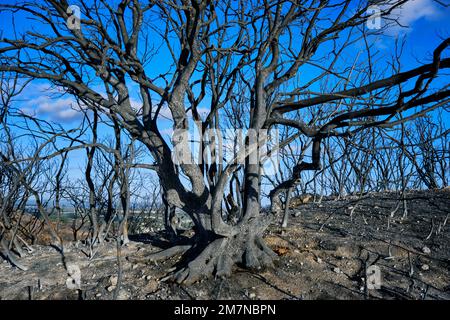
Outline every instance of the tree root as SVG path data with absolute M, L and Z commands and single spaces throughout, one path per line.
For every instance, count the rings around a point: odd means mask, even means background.
M 189 284 L 196 282 L 205 277 L 213 276 L 223 278 L 231 276 L 233 266 L 238 263 L 247 268 L 258 271 L 268 267 L 273 267 L 273 261 L 277 256 L 263 241 L 260 237 L 255 237 L 248 240 L 250 241 L 244 241 L 236 237 L 231 239 L 227 238 L 220 238 L 215 240 L 206 246 L 197 257 L 192 260 L 184 267 L 162 279 L 162 281 L 170 280 L 178 283 Z
M 133 263 L 140 263 L 144 262 L 157 261 L 170 258 L 171 257 L 178 254 L 181 254 L 187 251 L 191 248 L 192 248 L 192 245 L 181 245 L 177 246 L 171 247 L 170 248 L 142 257 L 130 257 L 132 256 L 127 257 L 127 260 Z
M 14 256 L 12 252 L 8 249 L 8 245 L 7 245 L 5 240 L 1 238 L 0 242 L 2 251 L 2 253 L 7 260 L 14 266 L 23 271 L 27 271 L 29 269 L 23 265 L 19 262 L 17 260 Z

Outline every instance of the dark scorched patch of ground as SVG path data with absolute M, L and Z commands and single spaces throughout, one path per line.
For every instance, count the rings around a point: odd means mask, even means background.
M 277 225 L 271 225 L 264 239 L 280 255 L 275 269 L 257 273 L 237 268 L 230 279 L 208 279 L 189 286 L 184 286 L 160 281 L 180 258 L 176 257 L 157 263 L 132 263 L 126 260 L 126 256 L 140 257 L 161 250 L 158 243 L 145 241 L 147 237 L 136 237 L 134 242 L 122 249 L 123 282 L 118 293 L 118 299 L 366 299 L 450 299 L 450 220 L 444 225 L 450 214 L 450 190 L 408 192 L 406 197 L 407 213 L 405 218 L 400 194 L 396 193 L 369 194 L 362 197 L 351 197 L 341 200 L 324 200 L 320 203 L 309 203 L 291 211 L 289 227 L 283 233 Z M 6 262 L 0 263 L 0 299 L 111 299 L 116 289 L 117 261 L 115 243 L 107 243 L 100 248 L 94 258 L 90 260 L 75 243 L 67 244 L 66 255 L 68 261 L 77 264 L 81 268 L 82 282 L 81 291 L 66 289 L 67 276 L 60 254 L 52 247 L 34 246 L 34 251 L 20 260 L 29 267 L 29 271 L 21 271 L 11 266 Z M 365 269 L 372 265 L 377 266 L 381 272 L 381 288 L 374 290 L 365 290 Z M 390 215 L 400 201 L 401 205 L 395 213 Z

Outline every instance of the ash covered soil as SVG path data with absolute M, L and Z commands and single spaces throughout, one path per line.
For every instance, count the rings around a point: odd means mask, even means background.
M 359 197 L 350 197 L 340 200 L 324 200 L 320 203 L 308 203 L 292 210 L 288 228 L 283 231 L 275 224 L 266 231 L 265 241 L 279 256 L 275 269 L 253 272 L 236 267 L 230 279 L 207 279 L 189 286 L 160 281 L 181 257 L 177 256 L 160 262 L 132 263 L 126 257 L 142 257 L 165 248 L 165 243 L 156 241 L 156 235 L 138 236 L 127 246 L 122 248 L 122 282 L 117 293 L 118 299 L 356 299 L 450 299 L 450 188 L 436 191 L 417 191 L 406 193 L 407 217 L 403 216 L 403 201 L 398 193 L 375 193 Z M 91 261 L 82 250 L 86 249 L 71 243 L 66 245 L 67 260 L 78 265 L 81 270 L 81 290 L 69 290 L 66 286 L 67 274 L 60 254 L 51 246 L 33 246 L 34 251 L 21 259 L 22 263 L 28 267 L 29 271 L 21 271 L 4 262 L 0 262 L 0 299 L 112 299 L 117 287 L 117 259 L 115 242 L 103 244 Z M 377 266 L 381 274 L 381 285 L 379 289 L 365 290 L 366 267 Z M 391 217 L 400 200 L 401 205 Z

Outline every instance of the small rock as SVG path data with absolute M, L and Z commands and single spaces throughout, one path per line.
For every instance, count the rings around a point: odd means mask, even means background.
M 151 293 L 155 292 L 158 288 L 158 281 L 154 279 L 151 279 L 145 287 L 146 294 L 147 293 Z
M 336 251 L 337 249 L 337 244 L 331 241 L 322 241 L 319 243 L 319 247 L 324 250 L 332 251 Z
M 145 278 L 147 281 L 152 279 L 152 276 L 151 275 L 147 275 Z
M 113 285 L 107 287 L 107 291 L 110 292 L 114 291 L 116 288 L 116 286 L 111 286 Z
M 333 270 L 334 272 L 340 274 L 338 273 L 342 273 L 341 272 L 340 268 L 337 267 L 333 268 Z
M 252 299 L 256 298 L 256 294 L 254 293 L 250 293 L 249 296 L 250 299 Z
M 426 271 L 430 269 L 429 265 L 425 264 L 421 266 L 421 269 L 424 271 Z
M 322 263 L 322 259 L 319 257 L 317 257 L 317 263 Z
M 118 278 L 117 276 L 111 276 L 109 280 L 110 280 L 111 286 L 115 287 L 117 286 Z
M 128 300 L 130 298 L 130 294 L 125 290 L 123 290 L 121 289 L 118 294 L 117 299 L 120 300 Z
M 96 296 L 97 297 L 101 297 L 103 295 L 101 293 L 97 293 Z
M 431 252 L 430 248 L 429 248 L 426 246 L 425 245 L 422 249 L 422 252 L 426 254 L 430 254 Z

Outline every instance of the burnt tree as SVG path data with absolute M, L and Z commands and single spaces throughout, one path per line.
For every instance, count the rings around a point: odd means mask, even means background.
M 4 34 L 0 42 L 0 71 L 48 81 L 63 89 L 99 113 L 114 118 L 131 137 L 146 146 L 154 161 L 152 165 L 158 175 L 168 207 L 183 209 L 196 226 L 192 245 L 176 246 L 147 258 L 156 259 L 175 253 L 185 252 L 187 259 L 172 276 L 175 281 L 189 283 L 207 275 L 225 276 L 230 274 L 234 264 L 240 263 L 249 268 L 258 269 L 271 265 L 275 255 L 262 239 L 263 232 L 280 212 L 280 197 L 299 182 L 303 171 L 321 169 L 321 144 L 330 137 L 348 139 L 357 133 L 371 127 L 391 127 L 420 116 L 449 102 L 450 90 L 436 79 L 444 76 L 442 70 L 450 67 L 450 59 L 443 55 L 450 44 L 450 39 L 444 39 L 435 49 L 431 60 L 409 70 L 392 70 L 384 75 L 365 77 L 358 86 L 349 80 L 349 69 L 361 76 L 367 71 L 367 66 L 355 67 L 356 62 L 343 59 L 343 53 L 355 56 L 353 43 L 363 43 L 383 30 L 367 30 L 366 24 L 371 17 L 367 12 L 370 4 L 348 0 L 338 2 L 323 0 L 282 1 L 272 0 L 250 2 L 181 0 L 177 1 L 108 1 L 76 2 L 81 10 L 80 24 L 65 22 L 74 20 L 67 1 L 47 0 L 0 6 L 2 14 L 17 14 L 32 15 L 41 25 L 33 29 Z M 213 130 L 218 131 L 226 121 L 256 132 L 281 127 L 292 127 L 296 132 L 279 143 L 281 149 L 300 135 L 311 140 L 310 157 L 297 162 L 290 177 L 286 177 L 270 193 L 272 212 L 261 213 L 261 183 L 263 176 L 260 164 L 250 160 L 259 156 L 259 145 L 238 151 L 238 156 L 246 159 L 242 163 L 232 162 L 227 164 L 190 161 L 174 162 L 172 149 L 181 143 L 186 158 L 194 160 L 197 156 L 188 141 L 175 134 L 170 142 L 163 137 L 160 121 L 167 109 L 174 132 L 182 132 L 195 126 L 202 136 Z M 408 1 L 379 1 L 385 29 L 396 23 L 391 13 Z M 222 214 L 227 206 L 237 212 L 238 221 L 232 223 Z M 364 54 L 369 62 L 373 54 L 373 46 L 365 45 Z M 324 80 L 337 83 L 329 91 L 321 90 Z M 334 111 L 323 118 L 320 114 L 322 107 L 332 107 Z M 315 121 L 301 114 L 306 110 L 316 112 Z M 208 152 L 208 146 L 204 144 L 198 153 L 201 157 Z M 132 102 L 136 94 L 139 100 L 138 109 Z M 226 200 L 228 192 L 235 201 Z M 221 156 L 211 152 L 216 159 Z

